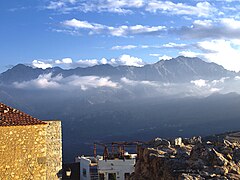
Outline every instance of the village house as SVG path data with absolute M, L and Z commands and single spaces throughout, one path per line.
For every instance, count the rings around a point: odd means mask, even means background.
M 33 179 L 50 180 L 59 179 L 58 175 L 60 170 L 62 169 L 62 146 L 61 123 L 60 121 L 42 121 L 27 114 L 4 104 L 0 102 L 0 172 L 0 179 Z
M 114 143 L 107 144 L 95 143 L 94 146 L 94 156 L 80 156 L 75 158 L 75 163 L 79 163 L 79 167 L 80 177 L 81 180 L 125 180 L 134 172 L 137 154 L 129 154 L 125 149 L 126 147 L 137 148 L 134 146 L 137 146 L 138 142 L 129 143 L 125 142 L 112 142 Z M 103 154 L 102 156 L 98 155 L 97 154 L 96 145 L 101 145 L 104 149 Z M 109 152 L 108 148 L 111 148 L 111 152 Z M 69 169 L 69 172 L 71 172 L 71 169 Z M 71 179 L 70 175 L 68 179 Z

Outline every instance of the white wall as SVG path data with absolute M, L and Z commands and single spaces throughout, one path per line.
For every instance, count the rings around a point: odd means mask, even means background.
M 91 162 L 90 160 L 84 157 L 79 157 L 81 158 L 75 158 L 75 162 L 80 162 L 80 179 L 83 180 L 90 180 L 90 168 L 89 166 Z M 83 173 L 85 172 L 84 171 L 83 169 L 85 169 L 86 171 L 85 177 Z
M 117 179 L 120 180 L 124 180 L 124 174 L 126 173 L 130 173 L 134 172 L 135 159 L 128 159 L 124 160 L 106 160 L 108 161 L 103 160 L 99 160 L 98 163 L 98 172 L 100 173 L 104 173 L 105 175 L 105 180 L 108 180 L 108 173 L 116 173 Z

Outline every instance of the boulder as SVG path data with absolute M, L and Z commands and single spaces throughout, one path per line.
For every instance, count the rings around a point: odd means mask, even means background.
M 166 147 L 170 147 L 171 145 L 170 141 L 169 141 L 165 139 L 159 138 L 155 138 L 155 139 L 151 141 L 148 143 L 151 147 L 156 148 L 161 146 L 162 148 L 162 146 Z

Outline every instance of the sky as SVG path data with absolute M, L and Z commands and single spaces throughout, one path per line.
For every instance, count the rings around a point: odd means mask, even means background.
M 33 0 L 9 0 L 0 2 L 0 18 L 1 22 L 0 33 L 1 44 L 0 53 L 1 64 L 0 69 L 0 73 L 15 65 L 21 63 L 40 68 L 45 68 L 57 66 L 64 68 L 86 67 L 100 64 L 123 65 L 136 66 L 140 67 L 146 64 L 154 63 L 160 60 L 168 60 L 174 57 L 181 55 L 189 57 L 198 57 L 208 62 L 213 62 L 223 66 L 225 68 L 236 72 L 240 71 L 240 0 L 213 0 L 209 1 L 195 0 L 173 0 L 169 1 L 159 0 Z

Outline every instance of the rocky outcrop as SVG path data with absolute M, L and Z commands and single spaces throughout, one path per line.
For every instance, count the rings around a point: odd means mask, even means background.
M 231 142 L 225 139 L 217 141 L 212 142 L 208 141 L 203 143 L 200 137 L 194 137 L 189 139 L 183 139 L 179 138 L 172 141 L 164 140 L 166 139 L 157 138 L 150 142 L 144 146 L 138 147 L 138 156 L 135 171 L 130 178 L 132 180 L 198 180 L 211 179 L 215 180 L 228 179 L 233 179 L 240 180 L 240 144 L 237 142 Z

